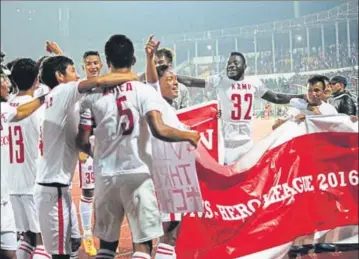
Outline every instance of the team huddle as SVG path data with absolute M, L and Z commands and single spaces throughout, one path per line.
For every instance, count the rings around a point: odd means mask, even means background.
M 200 134 L 180 122 L 176 115 L 176 109 L 186 108 L 189 104 L 187 87 L 212 87 L 216 89 L 220 110 L 216 117 L 222 122 L 221 134 L 224 140 L 224 164 L 231 166 L 252 148 L 252 122 L 254 98 L 261 98 L 269 102 L 279 104 L 290 104 L 293 108 L 273 125 L 273 130 L 288 120 L 303 121 L 307 115 L 333 115 L 346 112 L 355 121 L 357 112 L 353 98 L 344 99 L 333 94 L 345 91 L 345 79 L 337 76 L 330 80 L 320 75 L 309 78 L 307 95 L 293 95 L 271 92 L 258 78 L 245 76 L 246 60 L 242 53 L 231 52 L 227 62 L 226 75 L 216 75 L 203 79 L 177 75 L 172 68 L 173 53 L 167 49 L 159 49 L 160 43 L 151 36 L 145 46 L 146 58 L 146 71 L 144 75 L 138 75 L 131 70 L 136 60 L 132 41 L 124 35 L 112 35 L 105 44 L 104 49 L 109 73 L 101 75 L 103 64 L 98 51 L 87 51 L 83 56 L 83 67 L 87 78 L 80 79 L 70 58 L 66 57 L 55 42 L 46 42 L 46 50 L 52 54 L 35 61 L 29 58 L 17 59 L 1 67 L 1 233 L 0 251 L 1 258 L 78 258 L 78 251 L 83 241 L 86 253 L 97 258 L 114 258 L 118 247 L 121 227 L 126 215 L 132 234 L 133 259 L 151 259 L 154 241 L 159 240 L 154 259 L 176 259 L 175 248 L 181 217 L 160 212 L 151 175 L 152 154 L 151 143 L 154 139 L 166 142 L 186 142 L 195 148 L 200 140 Z M 79 208 L 83 234 L 79 229 L 76 210 L 71 194 L 71 187 L 76 166 L 79 173 L 80 185 L 82 192 Z M 94 236 L 100 239 L 100 249 L 96 250 L 94 244 Z M 92 233 L 93 209 L 95 215 L 94 225 Z M 329 104 L 331 98 L 334 105 Z

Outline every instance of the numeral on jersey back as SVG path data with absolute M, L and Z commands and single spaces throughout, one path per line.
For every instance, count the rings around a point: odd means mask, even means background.
M 242 112 L 245 108 L 246 107 L 242 107 L 244 103 L 242 103 L 242 95 L 237 93 L 231 95 L 232 108 L 231 115 L 231 119 L 235 121 L 246 120 L 251 120 L 252 116 L 251 116 L 253 101 L 253 94 L 249 93 L 244 94 L 243 96 L 244 102 L 249 103 L 245 106 L 247 106 L 247 110 L 246 110 L 244 115 L 242 118 Z
M 24 144 L 22 130 L 21 126 L 9 126 L 9 159 L 11 164 L 16 163 L 20 164 L 24 162 Z M 14 158 L 15 155 L 15 160 Z
M 117 105 L 120 118 L 119 119 L 125 118 L 123 122 L 121 122 L 120 126 L 122 131 L 122 135 L 130 135 L 132 132 L 134 128 L 134 118 L 131 110 L 129 109 L 124 109 L 124 105 L 127 100 L 126 96 L 122 96 L 118 98 L 116 102 Z

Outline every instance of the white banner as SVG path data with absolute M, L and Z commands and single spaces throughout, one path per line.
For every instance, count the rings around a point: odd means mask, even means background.
M 168 213 L 202 212 L 203 210 L 202 199 L 196 170 L 194 149 L 187 142 L 171 143 L 161 141 L 153 138 L 152 145 L 153 164 L 152 165 L 152 174 L 159 206 L 161 212 Z

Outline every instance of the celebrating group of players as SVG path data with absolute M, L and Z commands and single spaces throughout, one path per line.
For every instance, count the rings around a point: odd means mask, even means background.
M 334 114 L 338 111 L 324 100 L 327 84 L 321 75 L 308 79 L 308 93 L 304 95 L 291 95 L 271 92 L 257 77 L 245 77 L 246 60 L 242 53 L 232 52 L 228 58 L 226 75 L 217 75 L 204 79 L 176 75 L 172 67 L 172 53 L 167 49 L 158 49 L 160 44 L 152 35 L 145 46 L 147 62 L 145 75 L 137 76 L 130 68 L 136 63 L 132 41 L 124 35 L 114 35 L 105 43 L 105 55 L 109 73 L 100 76 L 103 65 L 99 52 L 89 51 L 83 55 L 83 67 L 87 77 L 80 80 L 72 60 L 64 55 L 56 42 L 46 42 L 46 50 L 53 54 L 42 58 L 37 62 L 28 58 L 18 59 L 1 68 L 1 258 L 77 258 L 82 238 L 86 253 L 102 258 L 115 258 L 119 240 L 121 225 L 126 215 L 131 230 L 134 252 L 132 258 L 141 259 L 151 259 L 153 241 L 159 238 L 155 259 L 176 258 L 175 245 L 181 215 L 167 215 L 159 213 L 153 182 L 151 178 L 151 139 L 156 138 L 168 142 L 187 142 L 195 147 L 200 139 L 199 133 L 189 129 L 178 120 L 175 110 L 188 106 L 186 87 L 215 87 L 221 111 L 217 117 L 222 120 L 222 131 L 225 149 L 225 165 L 232 165 L 253 146 L 252 133 L 253 98 L 257 97 L 278 104 L 292 103 L 297 109 L 275 123 L 274 128 L 289 119 L 303 120 L 306 114 Z M 75 209 L 71 195 L 71 184 L 77 163 L 82 193 L 80 204 L 80 212 L 83 234 L 79 231 Z M 93 235 L 100 239 L 100 250 L 96 251 L 93 240 Z M 95 212 L 94 234 L 92 232 L 92 206 Z M 17 234 L 21 234 L 21 245 L 17 241 Z

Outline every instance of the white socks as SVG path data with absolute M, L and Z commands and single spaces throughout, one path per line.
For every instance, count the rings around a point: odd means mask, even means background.
M 93 198 L 89 198 L 84 196 L 81 196 L 80 204 L 79 205 L 80 211 L 80 215 L 82 226 L 84 233 L 91 233 L 90 237 L 92 234 L 91 228 L 92 224 L 91 225 L 92 217 L 92 213 L 93 209 L 92 208 L 92 204 Z M 86 238 L 85 234 L 84 237 L 85 238 Z
M 16 255 L 17 259 L 30 259 L 33 252 L 34 252 L 35 248 L 26 242 L 22 240 L 18 249 L 16 252 Z
M 171 259 L 176 258 L 175 255 L 175 248 L 172 246 L 167 244 L 161 243 L 160 242 L 156 250 L 155 259 Z
M 46 251 L 43 245 L 38 245 L 40 246 L 37 246 L 32 256 L 32 259 L 51 259 L 51 257 Z

